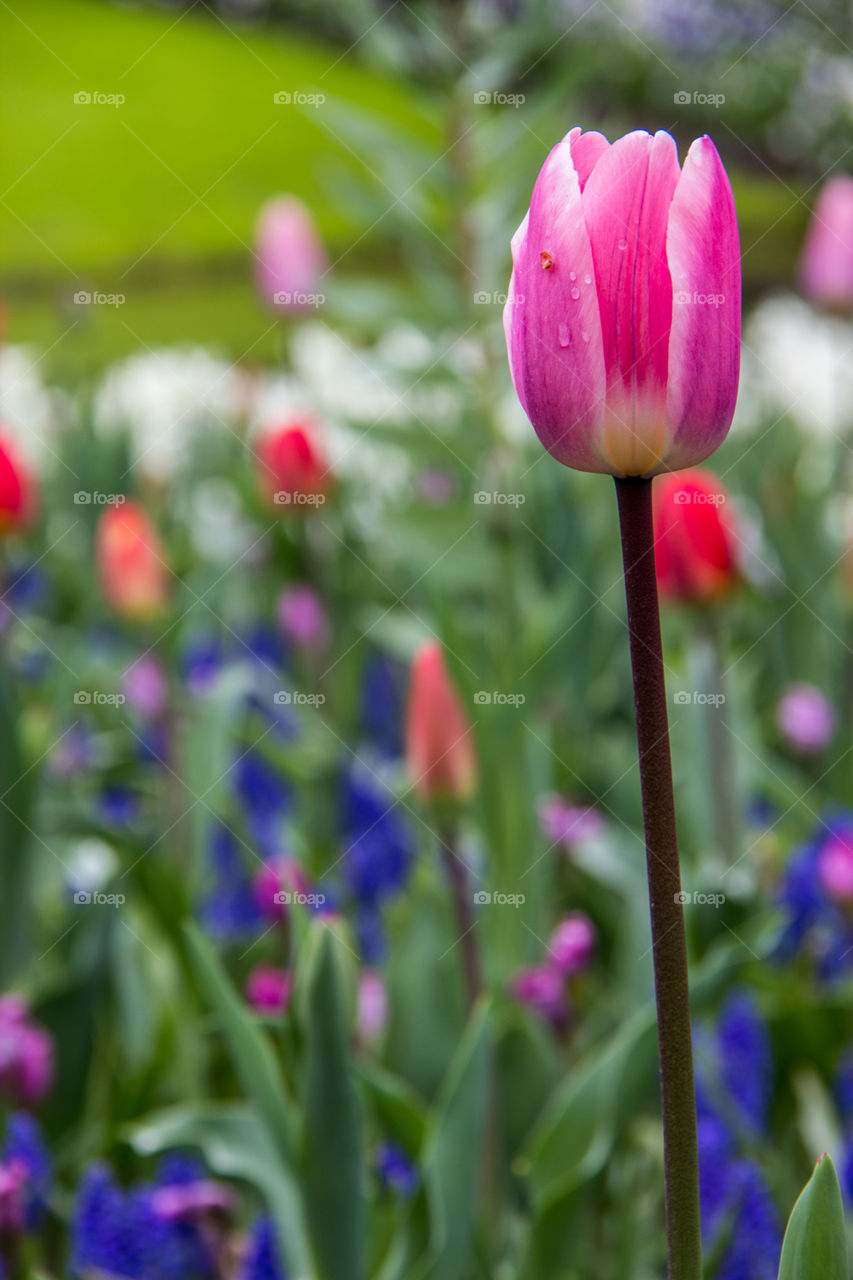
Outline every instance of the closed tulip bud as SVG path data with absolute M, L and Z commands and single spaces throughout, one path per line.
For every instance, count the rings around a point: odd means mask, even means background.
M 782 696 L 777 709 L 777 724 L 786 745 L 796 752 L 806 755 L 819 753 L 828 746 L 834 735 L 836 727 L 836 715 L 832 704 L 821 690 L 810 684 L 799 683 L 790 686 Z
M 163 546 L 155 527 L 144 508 L 128 498 L 123 503 L 108 507 L 100 517 L 95 538 L 95 557 L 102 592 L 109 606 L 119 615 L 133 621 L 143 621 L 155 618 L 166 606 L 170 589 L 170 575 Z
M 738 579 L 738 570 L 734 526 L 726 513 L 727 495 L 715 476 L 710 472 L 697 469 L 659 477 L 655 480 L 653 489 L 656 570 L 660 592 L 671 599 L 688 603 L 711 604 L 731 591 Z
M 552 934 L 548 944 L 549 962 L 555 966 L 560 973 L 567 976 L 583 972 L 588 966 L 596 945 L 597 937 L 595 927 L 589 917 L 582 912 L 575 912 L 561 920 Z
M 28 469 L 20 457 L 14 442 L 4 435 L 0 435 L 0 534 L 26 527 L 34 511 L 36 495 L 34 482 Z
M 853 306 L 853 178 L 846 175 L 838 175 L 828 180 L 823 186 L 816 202 L 804 245 L 800 267 L 800 276 L 803 289 L 813 300 L 828 307 L 845 308 Z
M 472 729 L 450 677 L 440 642 L 428 640 L 419 648 L 412 663 L 406 718 L 406 748 L 409 771 L 415 786 L 423 797 L 430 800 L 450 799 L 463 800 L 472 793 L 476 782 L 477 764 Z
M 332 483 L 332 476 L 327 462 L 317 443 L 315 424 L 303 419 L 261 431 L 255 445 L 258 479 L 262 494 L 273 504 L 283 510 L 288 509 L 305 510 L 322 505 Z
M 290 196 L 280 196 L 270 200 L 261 209 L 256 227 L 255 244 L 255 274 L 258 287 L 265 301 L 280 310 L 297 310 L 317 304 L 321 277 L 329 265 L 328 258 L 309 209 L 300 199 Z
M 648 476 L 698 463 L 716 449 L 728 431 L 734 411 L 739 371 L 741 280 L 738 230 L 731 186 L 718 154 L 708 136 L 694 140 L 680 169 L 675 141 L 667 133 L 632 132 L 611 145 L 602 134 L 575 129 L 551 151 L 536 182 L 529 211 L 512 241 L 513 269 L 504 316 L 511 370 L 517 395 L 543 445 L 558 461 L 580 470 L 624 476 Z

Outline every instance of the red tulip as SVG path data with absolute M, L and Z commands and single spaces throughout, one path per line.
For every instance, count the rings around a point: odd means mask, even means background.
M 263 495 L 277 506 L 301 507 L 322 505 L 332 484 L 332 476 L 327 462 L 316 441 L 316 428 L 310 421 L 304 419 L 261 431 L 255 446 L 259 482 Z
M 853 305 L 853 178 L 846 175 L 837 175 L 826 182 L 817 199 L 804 246 L 800 268 L 803 290 L 816 301 L 830 307 L 848 307 Z
M 710 138 L 695 139 L 681 167 L 674 139 L 666 133 L 633 132 L 611 144 L 602 134 L 574 129 L 549 153 L 534 189 L 529 210 L 512 241 L 513 269 L 504 316 L 511 370 L 516 392 L 542 444 L 559 461 L 576 469 L 622 476 L 648 476 L 699 463 L 720 445 L 731 423 L 739 380 L 741 271 L 736 214 L 729 178 Z
M 118 614 L 130 620 L 140 621 L 154 618 L 165 608 L 170 588 L 170 574 L 164 549 L 154 526 L 144 507 L 127 498 L 123 503 L 109 506 L 101 515 L 96 532 L 95 553 L 98 573 L 103 594 L 110 607 Z
M 0 435 L 0 533 L 24 527 L 28 524 L 35 507 L 35 486 L 28 469 L 20 458 L 15 444 L 7 435 Z
M 734 526 L 726 513 L 727 494 L 717 479 L 710 471 L 695 469 L 660 476 L 655 480 L 653 489 L 656 569 L 659 588 L 662 594 L 676 600 L 697 603 L 711 603 L 728 593 L 737 581 L 738 571 Z
M 412 663 L 408 699 L 406 726 L 406 745 L 409 770 L 415 785 L 425 799 L 463 799 L 470 795 L 476 783 L 477 763 L 471 726 L 448 672 L 442 648 L 438 641 L 428 641 L 419 648 Z

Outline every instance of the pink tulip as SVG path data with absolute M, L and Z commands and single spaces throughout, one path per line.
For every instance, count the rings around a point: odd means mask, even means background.
M 46 1095 L 52 1085 L 54 1064 L 52 1038 L 46 1030 L 30 1022 L 27 1003 L 16 995 L 6 995 L 0 999 L 0 1092 L 20 1105 L 29 1106 L 36 1104 Z
M 816 687 L 805 683 L 790 685 L 781 699 L 777 711 L 777 723 L 781 734 L 790 748 L 806 755 L 818 753 L 828 745 L 834 735 L 836 726 L 836 715 L 832 705 L 824 694 Z
M 126 670 L 122 678 L 122 688 L 128 706 L 142 716 L 149 719 L 156 719 L 162 714 L 166 707 L 168 699 L 168 679 L 162 664 L 151 653 L 142 653 Z
M 674 140 L 668 133 L 632 132 L 611 145 L 602 134 L 575 129 L 551 151 L 536 182 L 529 211 L 512 241 L 514 267 L 504 317 L 511 370 L 517 394 L 544 447 L 563 464 L 582 470 L 624 476 L 646 476 L 697 464 L 722 443 L 733 417 L 739 373 L 741 279 L 738 230 L 731 186 L 718 154 L 708 136 L 695 140 L 681 169 Z
M 287 971 L 260 964 L 249 975 L 246 986 L 246 998 L 249 1004 L 260 1013 L 273 1014 L 280 1014 L 288 1007 L 291 993 L 291 977 Z
M 328 618 L 321 598 L 314 588 L 307 584 L 295 584 L 280 593 L 277 604 L 277 618 L 279 626 L 285 637 L 298 649 L 309 650 L 324 649 L 328 641 Z
M 261 865 L 253 880 L 253 893 L 257 906 L 264 916 L 274 921 L 283 922 L 286 918 L 292 896 L 309 894 L 310 882 L 305 872 L 296 859 L 286 855 L 278 855 Z
M 800 267 L 800 277 L 804 291 L 814 300 L 829 307 L 849 307 L 853 302 L 853 177 L 838 174 L 824 184 L 816 202 L 804 245 Z
M 848 829 L 842 828 L 831 835 L 822 846 L 818 856 L 817 867 L 818 877 L 822 886 L 830 898 L 844 905 L 853 905 L 853 833 Z
M 552 844 L 561 844 L 568 849 L 582 840 L 594 839 L 602 835 L 605 829 L 605 822 L 599 811 L 592 807 L 574 806 L 556 794 L 542 797 L 538 809 L 538 816 L 542 832 Z
M 555 965 L 549 963 L 520 970 L 510 979 L 509 990 L 516 1000 L 527 1006 L 553 1025 L 560 1026 L 565 1022 L 568 1016 L 568 1006 L 563 977 Z
M 364 1045 L 370 1045 L 380 1036 L 386 1024 L 388 1015 L 388 995 L 385 981 L 381 973 L 373 969 L 363 969 L 359 976 L 357 1000 L 357 1033 L 359 1042 Z
M 297 310 L 313 305 L 320 296 L 320 278 L 330 264 L 310 212 L 302 201 L 292 196 L 279 196 L 268 201 L 260 210 L 255 235 L 255 273 L 258 287 L 265 300 L 278 309 Z
M 574 912 L 562 920 L 557 926 L 548 943 L 549 960 L 563 976 L 573 975 L 583 971 L 587 968 L 596 944 L 597 937 L 595 928 L 590 919 L 582 912 Z

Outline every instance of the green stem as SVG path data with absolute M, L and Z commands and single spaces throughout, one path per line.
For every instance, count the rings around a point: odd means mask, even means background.
M 655 567 L 651 480 L 616 479 L 625 581 L 636 716 L 650 906 L 661 1081 L 669 1280 L 702 1280 L 697 1133 L 686 945 L 682 906 L 665 685 Z
M 732 747 L 732 740 L 727 717 L 727 703 L 723 700 L 717 704 L 708 701 L 703 709 L 707 717 L 708 767 L 712 814 L 718 850 L 730 868 L 739 860 L 739 806 Z M 702 644 L 702 662 L 705 693 L 725 699 L 720 630 L 715 617 L 707 610 L 699 623 L 699 633 Z
M 443 828 L 440 837 L 441 854 L 451 892 L 459 937 L 458 944 L 460 949 L 467 1006 L 470 1012 L 483 988 L 473 905 L 472 888 L 465 865 L 458 853 L 458 841 L 455 827 L 450 826 Z

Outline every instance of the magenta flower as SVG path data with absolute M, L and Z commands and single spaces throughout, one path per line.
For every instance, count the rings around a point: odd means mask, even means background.
M 610 144 L 602 134 L 575 129 L 551 151 L 536 182 L 529 211 L 512 241 L 514 267 L 503 317 L 515 390 L 543 445 L 561 463 L 581 470 L 623 476 L 646 476 L 697 464 L 717 448 L 730 428 L 739 377 L 741 281 L 738 228 L 730 183 L 715 147 L 707 136 L 694 141 L 680 169 L 675 141 L 668 133 L 633 132 Z
M 370 1045 L 380 1036 L 386 1025 L 388 1014 L 388 995 L 385 981 L 381 973 L 374 969 L 367 968 L 362 970 L 359 976 L 357 999 L 357 1039 L 363 1045 Z
M 21 1105 L 30 1106 L 37 1104 L 49 1092 L 53 1079 L 53 1041 L 48 1032 L 30 1022 L 28 1004 L 21 998 L 13 994 L 0 997 L 0 1092 Z
M 287 971 L 260 964 L 249 975 L 246 986 L 246 998 L 249 1004 L 260 1013 L 274 1015 L 283 1013 L 289 1005 L 292 987 L 291 977 Z
M 777 709 L 777 725 L 786 743 L 792 750 L 805 754 L 815 754 L 824 749 L 834 736 L 837 721 L 834 708 L 825 695 L 815 686 L 805 683 L 798 683 L 790 686 L 783 695 Z
M 310 882 L 305 872 L 296 859 L 286 855 L 279 855 L 261 865 L 253 880 L 253 893 L 257 906 L 266 918 L 283 923 L 294 895 L 307 895 L 310 889 Z
M 297 649 L 314 650 L 325 648 L 328 642 L 329 627 L 326 611 L 318 593 L 309 584 L 295 584 L 281 592 L 277 604 L 277 620 L 282 633 Z
M 605 824 L 602 816 L 596 808 L 573 805 L 559 796 L 551 795 L 542 798 L 538 807 L 539 822 L 543 833 L 552 844 L 561 843 L 567 848 L 580 841 L 597 838 L 604 832 Z
M 516 1000 L 525 1005 L 556 1027 L 564 1025 L 568 1017 L 568 1004 L 563 976 L 554 964 L 546 963 L 520 970 L 510 979 L 509 990 Z
M 565 977 L 582 972 L 587 968 L 596 944 L 597 936 L 593 922 L 582 912 L 574 912 L 562 920 L 557 926 L 548 943 L 549 960 Z
M 853 905 L 853 839 L 848 832 L 837 831 L 823 845 L 819 853 L 817 865 L 818 878 L 828 896 L 843 905 Z
M 122 680 L 122 689 L 129 707 L 145 718 L 155 719 L 161 715 L 166 708 L 168 697 L 168 683 L 166 674 L 161 663 L 152 654 L 144 653 L 125 671 Z
M 853 178 L 847 175 L 837 175 L 826 182 L 818 196 L 805 242 L 800 267 L 800 276 L 804 291 L 814 300 L 829 307 L 847 307 L 853 304 Z
M 159 1218 L 173 1222 L 193 1221 L 211 1214 L 227 1214 L 234 1208 L 235 1196 L 226 1185 L 207 1179 L 200 1179 L 186 1183 L 176 1183 L 157 1188 L 152 1194 L 152 1208 Z
M 297 310 L 316 305 L 320 295 L 321 277 L 329 265 L 327 255 L 309 210 L 301 200 L 292 196 L 279 196 L 268 201 L 261 209 L 256 227 L 255 246 L 255 274 L 259 290 L 266 301 L 277 309 Z

